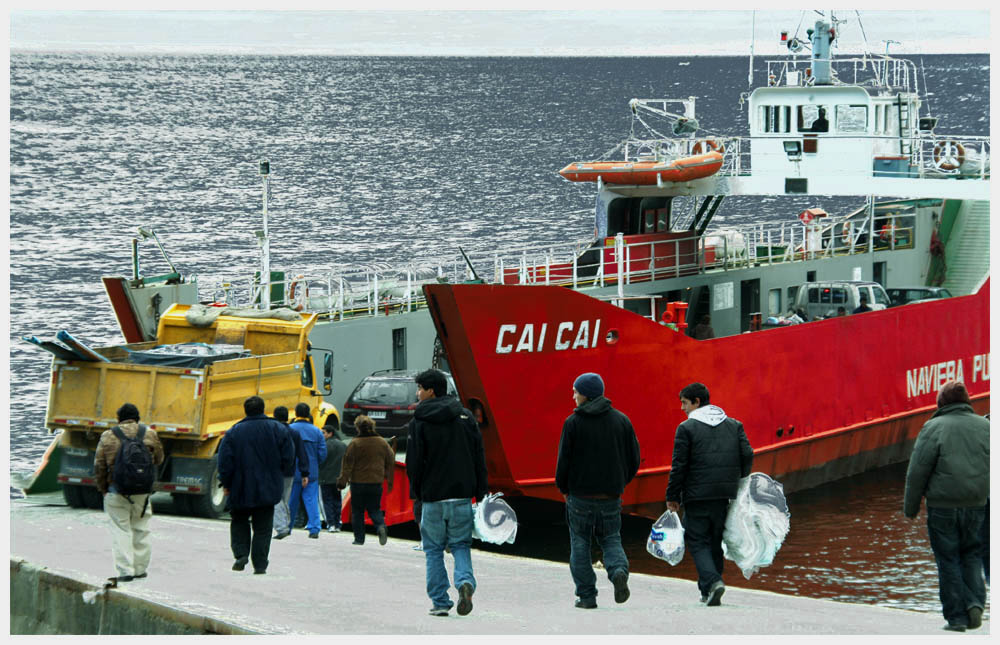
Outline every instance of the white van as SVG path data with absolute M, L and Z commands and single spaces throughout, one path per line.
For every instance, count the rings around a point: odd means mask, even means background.
M 792 309 L 797 312 L 804 311 L 808 321 L 818 317 L 823 318 L 836 316 L 840 307 L 844 308 L 847 315 L 851 314 L 860 304 L 862 294 L 865 296 L 869 307 L 873 310 L 885 309 L 890 304 L 890 300 L 884 288 L 878 282 L 860 281 L 821 281 L 805 283 L 799 286 Z

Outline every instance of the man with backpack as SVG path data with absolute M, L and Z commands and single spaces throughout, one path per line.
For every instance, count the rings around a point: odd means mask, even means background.
M 149 523 L 153 513 L 149 500 L 156 474 L 156 466 L 164 461 L 163 449 L 156 432 L 139 423 L 139 412 L 135 405 L 126 402 L 117 411 L 118 425 L 102 433 L 95 455 L 95 478 L 97 487 L 104 497 L 104 509 L 110 520 L 113 559 L 117 581 L 129 581 L 146 577 L 151 554 Z

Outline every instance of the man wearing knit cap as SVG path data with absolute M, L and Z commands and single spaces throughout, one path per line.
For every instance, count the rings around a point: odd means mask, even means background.
M 575 586 L 577 608 L 592 609 L 597 607 L 596 577 L 591 560 L 591 537 L 596 536 L 603 553 L 604 567 L 613 585 L 615 601 L 623 604 L 630 595 L 627 583 L 629 563 L 621 544 L 621 496 L 625 487 L 636 475 L 640 460 L 639 445 L 632 425 L 627 416 L 612 407 L 611 401 L 604 396 L 604 383 L 600 375 L 591 372 L 582 374 L 573 383 L 573 399 L 577 407 L 564 423 L 558 450 L 556 484 L 566 499 L 566 516 L 570 539 L 570 570 Z

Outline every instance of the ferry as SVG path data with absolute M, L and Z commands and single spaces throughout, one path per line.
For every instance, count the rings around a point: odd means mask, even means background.
M 491 485 L 510 494 L 562 500 L 554 484 L 556 451 L 563 420 L 572 410 L 570 384 L 581 371 L 601 372 L 613 404 L 633 419 L 643 454 L 638 477 L 625 491 L 626 511 L 655 517 L 662 509 L 675 428 L 683 418 L 676 395 L 685 384 L 700 380 L 710 388 L 712 401 L 743 422 L 756 453 L 755 469 L 775 476 L 789 492 L 906 459 L 919 428 L 935 409 L 935 391 L 947 378 L 963 378 L 980 414 L 989 408 L 989 136 L 935 135 L 936 119 L 923 113 L 921 80 L 913 62 L 888 55 L 834 56 L 842 21 L 830 14 L 816 21 L 804 36 L 781 34 L 788 56 L 766 62 L 765 78 L 742 98 L 749 128 L 743 136 L 723 136 L 700 129 L 693 99 L 632 99 L 633 131 L 614 152 L 619 158 L 572 162 L 560 173 L 569 180 L 595 185 L 594 236 L 589 240 L 457 256 L 431 266 L 380 267 L 313 275 L 272 270 L 267 249 L 267 163 L 260 164 L 264 193 L 263 263 L 256 275 L 206 286 L 174 270 L 163 276 L 143 277 L 135 260 L 132 277 L 106 276 L 105 286 L 126 342 L 153 340 L 159 315 L 173 302 L 264 308 L 284 307 L 320 314 L 309 340 L 315 348 L 334 352 L 333 404 L 341 410 L 354 385 L 376 370 L 439 367 L 453 373 L 462 402 L 476 413 L 485 440 Z M 880 287 L 943 286 L 952 297 L 891 307 L 881 288 L 868 290 L 874 311 L 838 316 L 847 296 L 837 283 L 870 283 Z M 787 206 L 787 217 L 739 226 L 713 226 L 730 207 L 742 213 L 775 212 L 775 204 L 805 201 L 810 207 Z M 636 136 L 656 116 L 672 126 L 668 137 L 652 127 Z M 706 162 L 694 174 L 663 174 L 692 162 Z M 711 339 L 695 332 L 701 323 L 712 328 Z

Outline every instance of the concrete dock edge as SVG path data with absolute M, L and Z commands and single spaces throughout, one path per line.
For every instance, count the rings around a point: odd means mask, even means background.
M 258 633 L 232 624 L 157 603 L 112 589 L 104 589 L 57 573 L 22 559 L 10 558 L 10 631 L 11 635 L 38 634 L 119 634 L 194 635 L 199 634 L 244 635 Z M 91 603 L 86 602 L 84 595 L 87 591 L 95 595 Z

